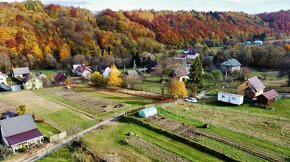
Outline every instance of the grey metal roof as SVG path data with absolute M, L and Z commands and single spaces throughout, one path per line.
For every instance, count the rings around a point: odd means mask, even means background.
M 18 75 L 29 74 L 30 72 L 28 67 L 23 67 L 21 68 L 15 68 L 13 69 L 13 73 L 14 75 Z
M 257 91 L 264 90 L 262 89 L 266 88 L 264 84 L 255 76 L 256 77 L 249 78 L 248 81 L 250 82 L 251 86 L 252 87 Z
M 7 137 L 22 133 L 35 129 L 36 129 L 36 126 L 31 114 L 24 114 L 26 115 L 17 116 L 12 118 L 6 119 L 0 121 L 0 125 L 6 136 Z

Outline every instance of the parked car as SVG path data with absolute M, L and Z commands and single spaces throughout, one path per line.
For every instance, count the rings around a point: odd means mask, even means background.
M 183 99 L 185 100 L 184 101 L 195 103 L 197 103 L 197 99 L 196 98 L 188 97 Z

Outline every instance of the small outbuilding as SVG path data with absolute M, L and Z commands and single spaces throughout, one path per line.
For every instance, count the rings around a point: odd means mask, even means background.
M 270 90 L 262 94 L 257 97 L 257 102 L 261 104 L 268 105 L 272 104 L 272 103 L 277 96 L 279 95 L 276 91 L 272 89 L 273 90 Z
M 142 118 L 147 118 L 153 116 L 157 114 L 157 109 L 154 107 L 151 107 L 143 109 L 138 112 L 139 116 L 144 117 Z
M 1 118 L 2 119 L 7 119 L 17 116 L 17 114 L 13 112 L 9 111 L 5 111 L 7 112 L 3 112 Z
M 60 85 L 64 85 L 66 80 L 67 80 L 67 76 L 66 78 L 65 73 L 59 73 L 55 76 L 54 80 L 55 78 L 55 84 Z
M 218 95 L 218 101 L 229 103 L 237 105 L 239 105 L 243 104 L 244 97 L 243 95 L 239 95 L 225 92 L 219 92 Z
M 24 78 L 31 73 L 30 72 L 30 71 L 28 67 L 22 67 L 20 68 L 14 68 L 12 72 L 13 77 L 15 78 L 19 77 Z

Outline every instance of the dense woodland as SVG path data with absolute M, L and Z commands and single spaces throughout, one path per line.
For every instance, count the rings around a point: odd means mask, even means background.
M 40 69 L 68 68 L 73 63 L 84 63 L 92 65 L 100 64 L 100 63 L 109 65 L 114 62 L 118 66 L 125 64 L 129 64 L 131 59 L 142 52 L 157 53 L 161 53 L 173 49 L 179 49 L 187 47 L 195 47 L 201 45 L 203 53 L 208 47 L 225 46 L 232 46 L 239 42 L 256 39 L 278 39 L 290 36 L 290 10 L 286 11 L 281 11 L 267 14 L 251 15 L 241 12 L 210 12 L 180 11 L 176 12 L 170 11 L 153 11 L 155 10 L 143 11 L 139 10 L 133 11 L 121 11 L 115 12 L 109 9 L 97 13 L 93 13 L 86 9 L 71 7 L 66 7 L 52 4 L 48 5 L 44 5 L 39 1 L 30 1 L 12 3 L 0 2 L 0 60 L 1 70 L 8 71 L 13 67 L 22 66 L 27 66 Z M 229 55 L 233 55 L 238 58 L 246 59 L 238 53 L 229 52 Z M 251 65 L 256 63 L 251 60 L 241 60 L 244 64 Z M 281 58 L 287 54 L 284 46 L 279 50 L 283 50 Z M 221 57 L 216 59 L 218 61 L 225 57 Z M 267 60 L 272 61 L 270 55 Z M 248 51 L 251 49 L 244 49 L 243 50 Z

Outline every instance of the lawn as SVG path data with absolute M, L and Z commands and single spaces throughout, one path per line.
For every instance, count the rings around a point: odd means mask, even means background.
M 35 74 L 40 72 L 46 75 L 46 76 L 51 75 L 52 75 L 52 76 L 57 74 L 59 72 L 67 72 L 63 70 L 32 70 L 33 74 L 34 72 Z
M 238 142 L 252 147 L 263 151 L 263 152 L 282 157 L 285 156 L 290 156 L 290 145 L 289 141 L 290 133 L 290 128 L 289 121 L 260 116 L 253 115 L 246 112 L 240 111 L 231 111 L 231 109 L 209 108 L 205 105 L 194 104 L 186 103 L 179 101 L 175 103 L 169 105 L 165 104 L 161 107 L 159 107 L 159 113 L 164 116 L 174 120 L 186 123 L 198 128 L 202 126 L 205 123 L 209 122 L 212 126 L 208 129 L 204 130 L 214 134 L 219 135 L 226 138 L 234 140 Z M 189 107 L 188 111 L 184 110 Z M 209 144 L 213 142 L 208 142 Z
M 38 123 L 37 121 L 36 126 L 39 130 L 45 137 L 49 137 L 57 134 L 61 132 L 60 131 L 48 124 L 44 122 L 42 123 Z
M 126 144 L 125 140 L 126 138 L 126 134 L 130 132 L 136 133 L 136 134 L 144 139 L 176 154 L 191 161 L 221 161 L 211 155 L 204 153 L 189 146 L 183 143 L 174 140 L 170 138 L 132 123 L 123 123 L 119 122 L 107 126 L 91 134 L 87 135 L 82 139 L 86 145 L 97 153 L 102 159 L 107 160 L 111 158 L 115 159 L 115 161 L 136 161 L 137 158 L 139 162 L 140 161 L 156 161 L 156 158 L 151 155 L 146 155 L 142 149 L 141 150 Z
M 37 161 L 42 162 L 56 162 L 54 161 L 63 162 L 71 162 L 75 160 L 72 156 L 72 154 L 75 152 L 73 151 L 67 147 L 62 147 L 64 148 L 61 148 L 55 152 L 47 156 L 40 160 Z
M 0 100 L 5 103 L 14 107 L 16 107 L 20 105 L 26 105 L 27 107 L 27 111 L 30 113 L 34 113 L 39 116 L 44 117 L 45 122 L 49 123 L 52 126 L 61 131 L 68 130 L 68 131 L 72 129 L 78 125 L 81 129 L 89 127 L 92 124 L 87 124 L 93 121 L 93 120 L 86 116 L 76 112 L 69 108 L 64 104 L 60 104 L 46 98 L 40 96 L 36 94 L 31 91 L 21 90 L 23 91 L 7 93 L 0 96 Z

